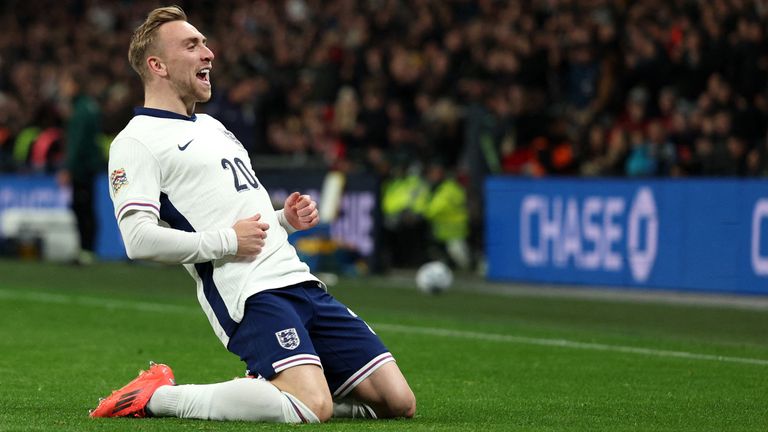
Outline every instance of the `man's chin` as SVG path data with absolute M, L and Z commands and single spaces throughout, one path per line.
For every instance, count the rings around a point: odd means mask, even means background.
M 212 92 L 210 90 L 207 92 L 202 93 L 198 93 L 197 101 L 200 103 L 204 103 L 209 101 L 210 100 L 212 96 Z

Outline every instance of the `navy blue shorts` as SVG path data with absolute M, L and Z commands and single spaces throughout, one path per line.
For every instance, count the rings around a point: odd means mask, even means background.
M 234 334 L 229 339 L 228 350 L 239 356 L 246 364 L 250 374 L 270 379 L 283 370 L 302 364 L 315 364 L 322 367 L 333 397 L 343 397 L 380 366 L 394 359 L 379 338 L 367 324 L 344 305 L 333 297 L 317 282 L 311 281 L 284 288 L 262 291 L 247 299 L 243 318 Z

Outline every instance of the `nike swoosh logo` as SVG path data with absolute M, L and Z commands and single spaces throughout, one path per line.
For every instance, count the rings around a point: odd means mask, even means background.
M 183 145 L 178 145 L 178 149 L 181 151 L 184 151 L 191 143 L 194 139 L 191 140 L 182 146 Z

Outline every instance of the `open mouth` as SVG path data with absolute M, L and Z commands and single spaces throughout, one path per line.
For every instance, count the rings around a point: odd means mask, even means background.
M 196 74 L 198 80 L 202 81 L 205 85 L 210 86 L 210 74 L 211 68 L 207 67 L 202 69 Z

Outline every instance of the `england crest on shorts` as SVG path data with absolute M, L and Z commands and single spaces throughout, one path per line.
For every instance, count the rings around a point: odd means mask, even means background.
M 275 333 L 276 336 L 279 343 L 282 348 L 290 350 L 296 349 L 300 343 L 300 339 L 295 328 L 290 328 L 288 329 L 282 330 Z

